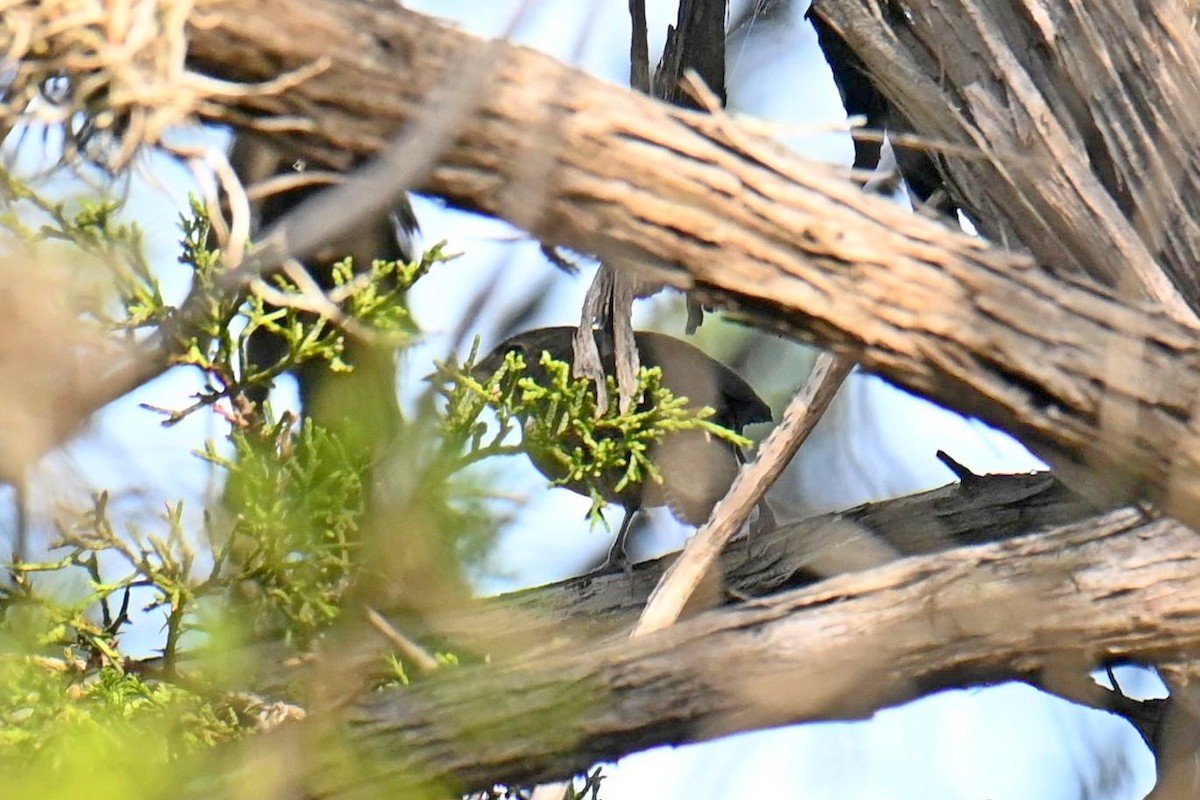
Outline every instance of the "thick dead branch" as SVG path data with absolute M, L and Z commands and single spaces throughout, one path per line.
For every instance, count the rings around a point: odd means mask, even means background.
M 1157 300 L 1174 313 L 1190 316 L 1200 307 L 1200 226 L 1194 214 L 1200 192 L 1200 173 L 1192 153 L 1200 132 L 1200 43 L 1189 3 L 1172 0 L 1101 0 L 1084 4 L 1025 0 L 905 0 L 903 14 L 876 0 L 816 0 L 813 11 L 841 34 L 887 97 L 918 133 L 953 146 L 942 155 L 957 196 L 981 232 L 998 242 L 1029 249 L 1039 262 L 1061 273 L 1076 272 Z
M 763 323 L 857 358 L 864 367 L 955 409 L 979 416 L 1014 433 L 1059 467 L 1082 467 L 1100 479 L 1091 489 L 1154 498 L 1181 518 L 1200 524 L 1200 433 L 1191 422 L 1194 399 L 1200 395 L 1200 353 L 1193 330 L 1105 292 L 1056 282 L 1023 257 L 1005 253 L 862 193 L 836 169 L 799 159 L 728 118 L 687 113 L 582 75 L 528 49 L 499 49 L 487 88 L 420 186 L 469 207 L 512 218 L 521 216 L 541 240 L 658 270 L 665 281 L 694 289 L 717 304 L 754 313 Z M 379 148 L 397 126 L 437 112 L 438 87 L 450 85 L 481 48 L 475 38 L 411 12 L 377 5 L 313 2 L 298 16 L 281 0 L 204 3 L 205 25 L 192 28 L 193 65 L 230 77 L 257 80 L 325 56 L 331 68 L 284 96 L 249 98 L 227 117 L 248 124 L 257 113 L 280 114 L 312 120 L 300 143 L 313 157 L 336 163 Z M 547 172 L 543 213 L 533 220 L 506 205 L 506 190 L 524 159 L 552 152 L 556 166 Z M 546 114 L 558 119 L 557 140 L 530 137 Z
M 698 617 L 662 632 L 630 641 L 618 636 L 599 646 L 559 648 L 525 661 L 443 671 L 416 686 L 372 694 L 351 715 L 354 741 L 381 754 L 382 779 L 403 780 L 416 774 L 453 792 L 498 781 L 517 784 L 560 777 L 650 745 L 707 740 L 738 731 L 821 719 L 857 719 L 938 689 L 1017 679 L 1038 683 L 1044 673 L 1078 673 L 1112 660 L 1156 661 L 1194 657 L 1200 650 L 1200 567 L 1195 534 L 1175 523 L 1125 508 L 1045 534 L 906 560 Z
M 679 86 L 686 70 L 694 70 L 723 107 L 726 99 L 725 72 L 725 46 L 728 0 L 680 0 L 676 24 L 669 27 L 662 57 L 654 77 L 653 95 L 675 106 L 705 110 Z
M 1014 433 L 1061 469 L 1093 476 L 1092 489 L 1153 498 L 1184 520 L 1200 524 L 1200 432 L 1192 422 L 1194 398 L 1200 397 L 1200 352 L 1193 330 L 1103 291 L 1055 282 L 1025 258 L 992 248 L 861 192 L 836 169 L 799 159 L 730 118 L 689 113 L 595 80 L 526 49 L 497 45 L 483 49 L 474 37 L 393 5 L 314 0 L 299 15 L 287 0 L 208 0 L 199 4 L 189 29 L 192 66 L 226 78 L 260 82 L 319 61 L 325 68 L 283 93 L 230 93 L 227 105 L 205 107 L 214 119 L 252 127 L 264 115 L 295 120 L 291 142 L 311 160 L 339 167 L 380 149 L 404 123 L 424 123 L 448 102 L 459 135 L 428 150 L 437 163 L 413 169 L 421 187 L 469 207 L 523 221 L 540 239 L 647 269 L 724 307 L 751 312 L 766 324 L 858 359 L 863 367 L 959 411 L 975 414 Z M 165 367 L 165 348 L 134 365 L 120 365 L 102 386 L 79 392 L 90 406 L 118 395 Z M 511 187 L 522 185 L 522 162 L 550 157 L 539 214 L 513 207 Z M 486 85 L 445 97 L 482 58 L 491 68 L 477 71 Z M 1175 32 L 1186 45 L 1195 31 Z
M 466 661 L 488 665 L 439 670 L 439 678 L 388 695 L 385 704 L 354 713 L 368 746 L 393 751 L 383 762 L 401 787 L 423 776 L 451 794 L 480 782 L 544 780 L 546 776 L 569 775 L 594 762 L 646 746 L 719 735 L 713 721 L 723 713 L 708 706 L 723 699 L 688 692 L 698 679 L 686 662 L 705 634 L 690 627 L 677 639 L 669 632 L 648 638 L 660 643 L 625 662 L 616 653 L 672 556 L 636 566 L 634 592 L 625 576 L 583 577 L 426 616 L 426 627 L 417 631 L 409 614 L 394 615 L 396 629 L 438 639 Z M 992 565 L 976 576 L 952 549 L 1010 540 L 1029 531 L 1073 523 L 1084 531 L 1094 511 L 1047 474 L 978 477 L 966 483 L 791 524 L 759 536 L 751 555 L 737 542 L 721 557 L 726 589 L 688 607 L 695 624 L 711 625 L 725 613 L 754 615 L 767 633 L 777 602 L 766 597 L 829 577 L 885 566 L 900 558 L 926 555 L 894 581 L 891 598 L 869 599 L 875 589 L 865 589 L 839 619 L 858 620 L 857 627 L 829 637 L 809 634 L 795 642 L 823 652 L 847 648 L 846 661 L 858 655 L 853 633 L 867 621 L 871 603 L 900 601 L 899 590 L 918 597 L 921 585 L 941 570 L 959 569 L 960 599 L 975 588 L 1002 609 L 1007 584 L 992 592 L 992 572 L 1007 572 L 995 553 L 978 561 Z M 308 739 L 283 730 L 281 738 L 250 743 L 248 770 L 296 768 L 288 752 L 312 765 L 312 750 L 288 751 Z M 339 648 L 329 655 L 340 681 L 362 669 L 378 673 L 381 649 L 392 643 L 389 635 L 356 644 L 354 655 Z M 735 694 L 741 678 L 738 666 L 758 622 L 726 631 L 732 638 L 712 641 L 715 649 L 736 642 L 725 679 Z M 841 584 L 834 582 L 810 590 L 808 607 L 796 604 L 797 621 L 835 601 Z M 658 727 L 648 726 L 649 706 L 660 687 L 678 707 Z M 1054 580 L 1067 583 L 1077 560 L 1068 552 Z M 474 721 L 475 707 L 493 690 L 493 710 Z M 1014 552 L 1017 562 L 1033 545 L 1000 544 L 1001 553 Z M 999 667 L 995 677 L 1036 678 L 1025 665 L 1009 674 Z M 666 670 L 658 687 L 645 670 L 653 663 Z M 950 657 L 957 639 L 948 635 L 936 657 Z M 324 785 L 329 776 L 316 763 L 312 783 Z M 1024 620 L 1009 620 L 1006 631 L 1031 630 Z M 930 613 L 926 602 L 912 602 L 909 609 L 919 616 Z M 283 758 L 283 766 L 255 766 L 257 759 Z M 313 715 L 313 726 L 334 722 L 336 715 Z M 458 724 L 473 729 L 465 739 L 448 728 Z M 618 709 L 611 704 L 617 691 L 630 692 Z M 781 646 L 771 662 L 778 665 L 792 645 Z M 623 669 L 629 669 L 626 690 L 617 689 Z M 1054 542 L 1037 557 L 1049 563 Z M 1006 579 L 1019 594 L 1023 583 L 1014 577 Z M 1107 569 L 1122 569 L 1115 554 Z M 714 648 L 706 662 L 722 661 Z M 712 605 L 725 609 L 695 616 Z M 285 682 L 303 679 L 294 669 Z M 571 670 L 556 675 L 556 670 L 566 662 Z M 598 739 L 580 734 L 594 728 Z M 298 788 L 293 796 L 311 796 Z
M 430 148 L 431 163 L 411 167 L 420 187 L 465 205 L 519 221 L 544 240 L 657 270 L 662 279 L 756 316 L 769 326 L 820 343 L 911 389 L 1009 428 L 1060 466 L 1084 468 L 1102 494 L 1145 494 L 1188 521 L 1200 522 L 1200 439 L 1193 408 L 1200 391 L 1200 352 L 1194 330 L 1110 293 L 1058 283 L 1029 258 L 1000 251 L 863 194 L 837 170 L 798 159 L 731 119 L 679 111 L 583 76 L 527 49 L 488 47 L 489 69 L 465 95 L 441 97 L 478 60 L 477 40 L 388 3 L 288 2 L 281 0 L 207 0 L 190 28 L 193 65 L 225 78 L 258 81 L 318 62 L 323 68 L 284 94 L 231 93 L 227 106 L 207 105 L 207 116 L 251 128 L 268 116 L 294 119 L 293 143 L 315 161 L 339 166 L 382 149 L 400 126 L 437 118 L 446 104 L 456 109 L 455 136 Z M 1108 660 L 1187 661 L 1200 655 L 1200 567 L 1194 534 L 1177 524 L 1123 508 L 1041 536 L 893 561 L 899 549 L 866 535 L 861 550 L 846 549 L 844 531 L 818 551 L 843 566 L 827 570 L 809 553 L 787 575 L 873 566 L 811 587 L 704 614 L 670 630 L 632 642 L 617 637 L 595 648 L 560 647 L 528 660 L 446 670 L 412 688 L 371 695 L 353 714 L 355 738 L 388 756 L 377 761 L 390 775 L 419 776 L 445 790 L 560 776 L 650 744 L 704 740 L 739 730 L 817 719 L 860 717 L 940 688 L 1016 678 L 1038 682 L 1046 670 L 1080 672 Z M 1144 283 L 1153 272 L 1143 255 L 1148 227 L 1096 206 L 1090 224 L 1105 232 L 1108 251 L 1079 247 L 1044 267 L 1103 275 L 1101 258 L 1132 261 Z M 512 205 L 531 158 L 547 159 L 544 202 L 533 210 Z M 1084 177 L 1071 173 L 1081 197 L 1092 198 Z M 1111 161 L 1138 154 L 1112 147 Z M 1110 172 L 1137 175 L 1129 163 Z
M 721 556 L 712 589 L 687 606 L 686 617 L 719 606 L 809 585 L 820 579 L 875 567 L 904 556 L 932 554 L 963 546 L 1000 541 L 1033 531 L 1078 521 L 1097 512 L 1094 507 L 1045 473 L 1032 475 L 988 476 L 926 492 L 788 524 L 731 543 Z M 492 658 L 516 658 L 552 644 L 584 647 L 602 637 L 629 634 L 659 579 L 679 554 L 637 564 L 631 580 L 623 574 L 575 577 L 558 583 L 483 600 L 427 620 L 420 632 L 449 643 L 454 651 Z

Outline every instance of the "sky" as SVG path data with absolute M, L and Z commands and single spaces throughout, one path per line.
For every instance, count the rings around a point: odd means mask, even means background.
M 1153 763 L 1128 724 L 1102 713 L 1079 709 L 1018 684 L 938 695 L 855 723 L 817 724 L 736 736 L 715 743 L 650 751 L 626 758 L 609 771 L 601 794 L 605 799 L 793 797 L 811 800 L 1055 799 L 1080 797 L 1083 786 L 1113 785 L 1091 797 L 1141 796 L 1153 782 Z M 1011 438 L 912 396 L 873 377 L 856 372 L 784 478 L 778 501 L 786 516 L 829 511 L 942 485 L 953 479 L 933 455 L 942 448 L 977 473 L 1030 471 L 1042 465 Z M 128 489 L 132 514 L 152 514 L 157 505 L 146 498 L 193 498 L 188 517 L 197 526 L 202 500 L 216 492 L 216 476 L 189 453 L 221 433 L 219 422 L 199 414 L 160 434 L 145 436 L 148 413 L 138 403 L 177 407 L 189 388 L 190 376 L 176 371 L 99 414 L 88 433 L 45 461 L 40 469 L 33 503 L 45 524 L 58 504 L 79 502 L 82 487 Z M 571 279 L 544 262 L 536 243 L 502 222 L 446 210 L 437 200 L 415 198 L 424 244 L 445 240 L 464 257 L 438 269 L 414 290 L 412 302 L 429 337 L 405 359 L 411 374 L 428 374 L 433 358 L 442 358 L 468 298 L 457 287 L 480 284 L 500 269 L 507 275 L 478 325 L 485 347 L 495 342 L 495 324 L 535 286 L 548 296 L 531 325 L 576 324 L 590 271 Z M 732 35 L 728 55 L 729 111 L 779 122 L 787 144 L 809 158 L 848 164 L 853 154 L 838 96 L 800 5 L 769 23 L 759 20 Z M 476 579 L 481 592 L 496 592 L 570 576 L 608 551 L 606 533 L 590 530 L 583 518 L 589 503 L 564 490 L 546 490 L 544 481 L 522 458 L 480 468 L 504 475 L 525 503 Z M 516 0 L 409 0 L 405 6 L 442 17 L 486 37 L 512 32 L 513 38 L 618 84 L 627 83 L 629 26 L 625 1 L 528 3 L 523 23 L 513 29 Z M 152 262 L 162 265 L 167 293 L 178 300 L 186 290 L 186 273 L 173 264 L 178 234 L 173 223 L 192 185 L 186 172 L 165 159 L 150 159 L 132 189 L 128 216 L 147 221 Z M 691 531 L 662 514 L 632 548 L 640 558 L 678 548 Z M 796 344 L 768 343 L 796 371 L 790 386 L 785 370 L 771 394 L 777 415 L 812 354 Z M 669 0 L 650 0 L 651 61 L 656 58 L 675 5 Z M 649 301 L 637 310 L 638 325 L 662 324 L 678 311 L 678 297 Z M 1159 691 L 1155 681 L 1138 671 L 1124 671 L 1123 682 L 1130 693 Z M 718 322 L 702 328 L 702 343 L 718 346 Z M 146 648 L 152 647 L 157 626 L 146 624 Z

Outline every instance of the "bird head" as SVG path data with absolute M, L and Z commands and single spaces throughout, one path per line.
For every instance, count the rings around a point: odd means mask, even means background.
M 514 335 L 499 344 L 472 368 L 471 376 L 483 384 L 488 381 L 505 363 L 510 353 L 521 356 L 526 366 L 526 374 L 541 384 L 546 369 L 541 366 L 542 354 L 549 353 L 552 358 L 569 363 L 573 357 L 573 344 L 574 328 L 564 326 L 535 329 Z

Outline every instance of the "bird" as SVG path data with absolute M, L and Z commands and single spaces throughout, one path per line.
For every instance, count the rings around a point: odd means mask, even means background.
M 661 484 L 650 479 L 618 488 L 625 471 L 614 468 L 590 480 L 568 480 L 567 470 L 551 453 L 530 440 L 528 420 L 523 420 L 523 448 L 533 464 L 548 479 L 587 497 L 594 487 L 605 500 L 623 506 L 626 514 L 608 556 L 596 573 L 630 569 L 625 544 L 635 515 L 639 509 L 665 505 L 679 521 L 692 525 L 702 525 L 731 485 L 744 458 L 735 444 L 698 429 L 668 432 L 650 455 L 662 478 Z M 771 421 L 771 409 L 742 377 L 725 365 L 684 341 L 657 332 L 637 331 L 633 334 L 643 367 L 662 369 L 661 384 L 677 397 L 686 397 L 688 409 L 713 408 L 712 422 L 740 434 L 747 425 Z M 543 385 L 549 384 L 547 369 L 540 363 L 544 352 L 559 361 L 571 363 L 576 327 L 563 326 L 532 329 L 506 339 L 473 367 L 471 375 L 484 383 L 500 369 L 509 353 L 521 354 L 526 367 L 524 375 Z M 601 359 L 607 374 L 612 375 L 616 366 L 611 341 L 601 349 Z M 635 411 L 645 411 L 650 401 L 644 397 Z

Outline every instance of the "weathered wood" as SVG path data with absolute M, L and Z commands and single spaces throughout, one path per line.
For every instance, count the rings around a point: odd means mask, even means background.
M 902 556 L 931 554 L 963 546 L 993 542 L 1072 522 L 1094 513 L 1094 507 L 1046 474 L 985 477 L 925 492 L 787 524 L 753 537 L 734 540 L 722 555 L 716 585 L 688 609 L 689 616 L 705 610 L 808 585 L 820 579 L 882 565 Z M 456 652 L 492 658 L 514 658 L 548 646 L 571 643 L 582 646 L 601 637 L 628 634 L 662 574 L 677 554 L 637 564 L 630 578 L 623 574 L 574 577 L 560 582 L 479 601 L 466 608 L 450 610 L 427 620 L 427 628 L 413 630 L 409 619 L 398 619 L 400 629 L 445 641 Z
M 1059 465 L 1101 482 L 1097 492 L 1150 496 L 1187 521 L 1200 522 L 1200 437 L 1193 409 L 1200 385 L 1200 353 L 1193 328 L 1113 293 L 1059 282 L 1046 273 L 1081 270 L 1120 285 L 1126 262 L 1135 267 L 1145 294 L 1170 302 L 1155 286 L 1142 228 L 1124 220 L 1121 203 L 1095 203 L 1096 178 L 1076 159 L 1051 175 L 1029 175 L 1075 192 L 1104 244 L 1069 236 L 1060 261 L 1006 253 L 864 194 L 835 169 L 798 159 L 739 122 L 676 110 L 592 79 L 528 50 L 489 44 L 388 3 L 201 0 L 191 29 L 192 67 L 226 78 L 258 80 L 317 63 L 322 71 L 283 93 L 237 95 L 204 107 L 206 117 L 251 127 L 267 114 L 292 120 L 296 145 L 312 159 L 339 166 L 382 149 L 398 128 L 441 116 L 455 133 L 434 143 L 419 187 L 521 224 L 542 238 L 634 265 L 782 330 L 857 357 L 868 368 L 938 401 L 1005 426 Z M 555 776 L 652 744 L 709 738 L 733 731 L 803 720 L 858 717 L 938 688 L 1017 677 L 1039 680 L 1058 669 L 1074 675 L 1105 659 L 1174 660 L 1200 656 L 1200 572 L 1193 533 L 1177 524 L 1123 509 L 1042 536 L 907 559 L 744 605 L 710 612 L 655 637 L 542 652 L 537 661 L 461 667 L 411 688 L 373 694 L 356 713 L 358 740 L 389 755 L 381 764 L 391 774 L 433 780 L 444 790 L 500 780 L 520 782 Z M 1134 176 L 1139 150 L 1109 146 L 1107 173 Z M 985 102 L 976 118 L 997 126 L 1038 122 L 1037 107 L 1010 118 Z M 987 211 L 1017 215 L 1026 196 L 995 196 Z M 1146 195 L 1169 221 L 1178 204 Z M 1030 236 L 1053 233 L 1059 224 L 1036 220 Z M 1189 47 L 1193 31 L 1168 31 Z M 1022 7 L 1036 21 L 1034 0 Z
M 861 192 L 836 169 L 800 159 L 734 121 L 677 110 L 581 74 L 529 50 L 479 40 L 415 13 L 378 5 L 311 2 L 297 15 L 285 0 L 214 0 L 203 4 L 205 24 L 192 29 L 193 65 L 227 77 L 259 79 L 326 58 L 329 69 L 280 96 L 239 98 L 245 112 L 291 115 L 312 123 L 300 137 L 313 155 L 333 162 L 378 149 L 402 123 L 435 116 L 448 91 L 455 101 L 457 139 L 446 142 L 419 187 L 524 225 L 540 238 L 653 271 L 667 282 L 694 289 L 718 305 L 751 313 L 764 324 L 857 358 L 863 366 L 924 396 L 1007 429 L 1083 484 L 1086 473 L 1092 490 L 1153 498 L 1182 519 L 1200 523 L 1200 433 L 1192 420 L 1194 398 L 1200 396 L 1200 352 L 1193 329 L 1105 291 L 1055 281 L 1024 257 L 999 250 Z M 542 165 L 537 204 L 520 193 L 531 158 Z M 464 85 L 457 78 L 482 64 L 483 86 Z
M 340 167 L 378 150 L 403 126 L 436 120 L 457 135 L 429 144 L 421 188 L 521 224 L 549 243 L 567 245 L 694 290 L 710 302 L 753 314 L 761 323 L 857 358 L 864 367 L 951 408 L 983 418 L 1013 433 L 1057 466 L 1101 481 L 1094 489 L 1152 498 L 1187 521 L 1200 522 L 1200 433 L 1192 420 L 1193 398 L 1200 396 L 1200 354 L 1193 329 L 1116 295 L 1052 280 L 1027 257 L 1006 253 L 861 193 L 836 169 L 799 159 L 733 120 L 688 113 L 598 81 L 531 51 L 479 39 L 392 4 L 315 0 L 298 10 L 287 0 L 203 0 L 189 29 L 191 67 L 229 79 L 260 80 L 318 64 L 320 72 L 283 92 L 230 95 L 201 109 L 210 118 L 248 126 L 265 114 L 291 121 L 294 144 L 312 160 Z M 77 392 L 93 407 L 163 370 L 169 350 L 159 347 L 135 363 L 118 365 L 101 385 Z M 1123 223 L 1114 217 L 1105 253 L 1119 262 L 1138 260 L 1113 238 Z M 1192 30 L 1172 33 L 1190 47 Z M 997 202 L 996 214 L 1020 207 Z
M 725 43 L 728 0 L 680 0 L 676 24 L 669 27 L 663 53 L 654 78 L 653 95 L 675 106 L 705 110 L 688 94 L 681 89 L 680 83 L 686 71 L 694 70 L 724 108 L 726 97 L 725 72 L 726 52 Z
M 388 775 L 403 787 L 424 779 L 459 789 L 497 780 L 531 780 L 572 773 L 599 759 L 613 758 L 645 746 L 691 737 L 710 738 L 708 699 L 687 698 L 687 687 L 694 684 L 687 648 L 701 647 L 693 633 L 678 641 L 691 643 L 676 654 L 676 640 L 657 640 L 659 667 L 678 676 L 628 684 L 619 707 L 612 698 L 620 669 L 604 657 L 588 657 L 602 644 L 606 653 L 618 650 L 671 556 L 637 565 L 631 582 L 623 575 L 576 578 L 425 615 L 423 628 L 407 613 L 391 614 L 398 631 L 439 642 L 469 665 L 445 671 L 435 680 L 390 692 L 384 705 L 375 697 L 354 715 L 364 747 L 388 750 Z M 812 584 L 817 580 L 879 568 L 905 557 L 926 557 L 911 575 L 934 575 L 954 548 L 993 545 L 1070 524 L 1083 531 L 1097 516 L 1091 506 L 1046 474 L 979 477 L 913 496 L 880 502 L 783 526 L 755 539 L 748 554 L 745 540 L 735 541 L 722 558 L 723 582 L 688 612 L 697 621 L 726 613 L 770 614 L 774 595 L 804 586 L 815 593 L 838 583 Z M 380 671 L 385 638 L 354 639 L 350 648 L 336 647 L 311 666 L 353 687 L 351 676 Z M 628 710 L 657 703 L 651 696 L 661 689 L 677 705 L 664 728 L 646 729 L 644 717 Z M 302 759 L 313 767 L 308 788 L 324 786 L 337 769 L 301 748 Z M 249 744 L 240 753 L 251 760 L 276 757 L 279 738 Z M 1042 617 L 1021 606 L 1010 620 L 1012 631 L 1041 625 Z M 989 680 L 1035 678 L 1025 667 L 1008 671 L 1001 655 Z M 261 676 L 258 683 L 313 684 L 294 668 L 285 675 Z M 814 644 L 832 650 L 848 646 L 857 653 L 854 637 L 848 632 Z M 963 569 L 963 580 L 990 587 L 991 573 Z M 326 731 L 339 739 L 343 734 L 338 715 L 322 715 Z M 601 718 L 606 733 L 594 741 L 579 736 Z M 474 716 L 490 689 L 500 692 L 480 718 Z M 456 740 L 455 724 L 484 734 Z M 809 647 L 810 639 L 800 639 L 780 651 Z M 1059 577 L 1065 579 L 1074 564 L 1069 553 Z M 826 593 L 811 608 L 839 602 Z M 527 730 L 525 721 L 540 715 L 545 723 Z M 957 641 L 952 634 L 941 645 L 952 653 Z M 254 662 L 266 666 L 275 662 L 260 652 Z M 963 686 L 982 678 L 963 672 Z M 513 727 L 495 727 L 511 713 Z M 1005 569 L 993 553 L 991 571 Z M 1084 701 L 1105 708 L 1105 697 Z M 1018 587 L 1019 563 L 1009 573 Z M 1023 554 L 1027 546 L 1012 544 L 1012 553 Z M 919 585 L 907 588 L 908 596 L 919 596 Z M 565 657 L 571 669 L 557 672 Z
M 396 781 L 434 782 L 453 792 L 498 781 L 518 784 L 556 778 L 652 745 L 706 740 L 739 731 L 814 720 L 857 719 L 936 690 L 1013 679 L 1052 684 L 1083 680 L 1088 670 L 1109 660 L 1165 661 L 1200 656 L 1200 565 L 1194 533 L 1173 521 L 1148 519 L 1135 509 L 1113 511 L 1041 535 L 907 559 L 694 618 L 660 633 L 632 640 L 620 636 L 584 648 L 573 642 L 521 661 L 455 668 L 416 685 L 372 694 L 351 715 L 354 742 L 386 756 L 379 761 L 386 776 Z
M 1191 316 L 1200 306 L 1200 224 L 1194 214 L 1200 192 L 1200 172 L 1193 154 L 1200 132 L 1200 43 L 1189 4 L 1172 0 L 1102 0 L 1085 3 L 997 0 L 905 1 L 903 14 L 879 0 L 816 0 L 812 12 L 840 32 L 880 88 L 920 134 L 951 146 L 943 155 L 958 199 L 981 231 L 994 241 L 1028 249 L 1040 263 L 1060 273 L 1077 273 L 1161 302 L 1176 314 Z

